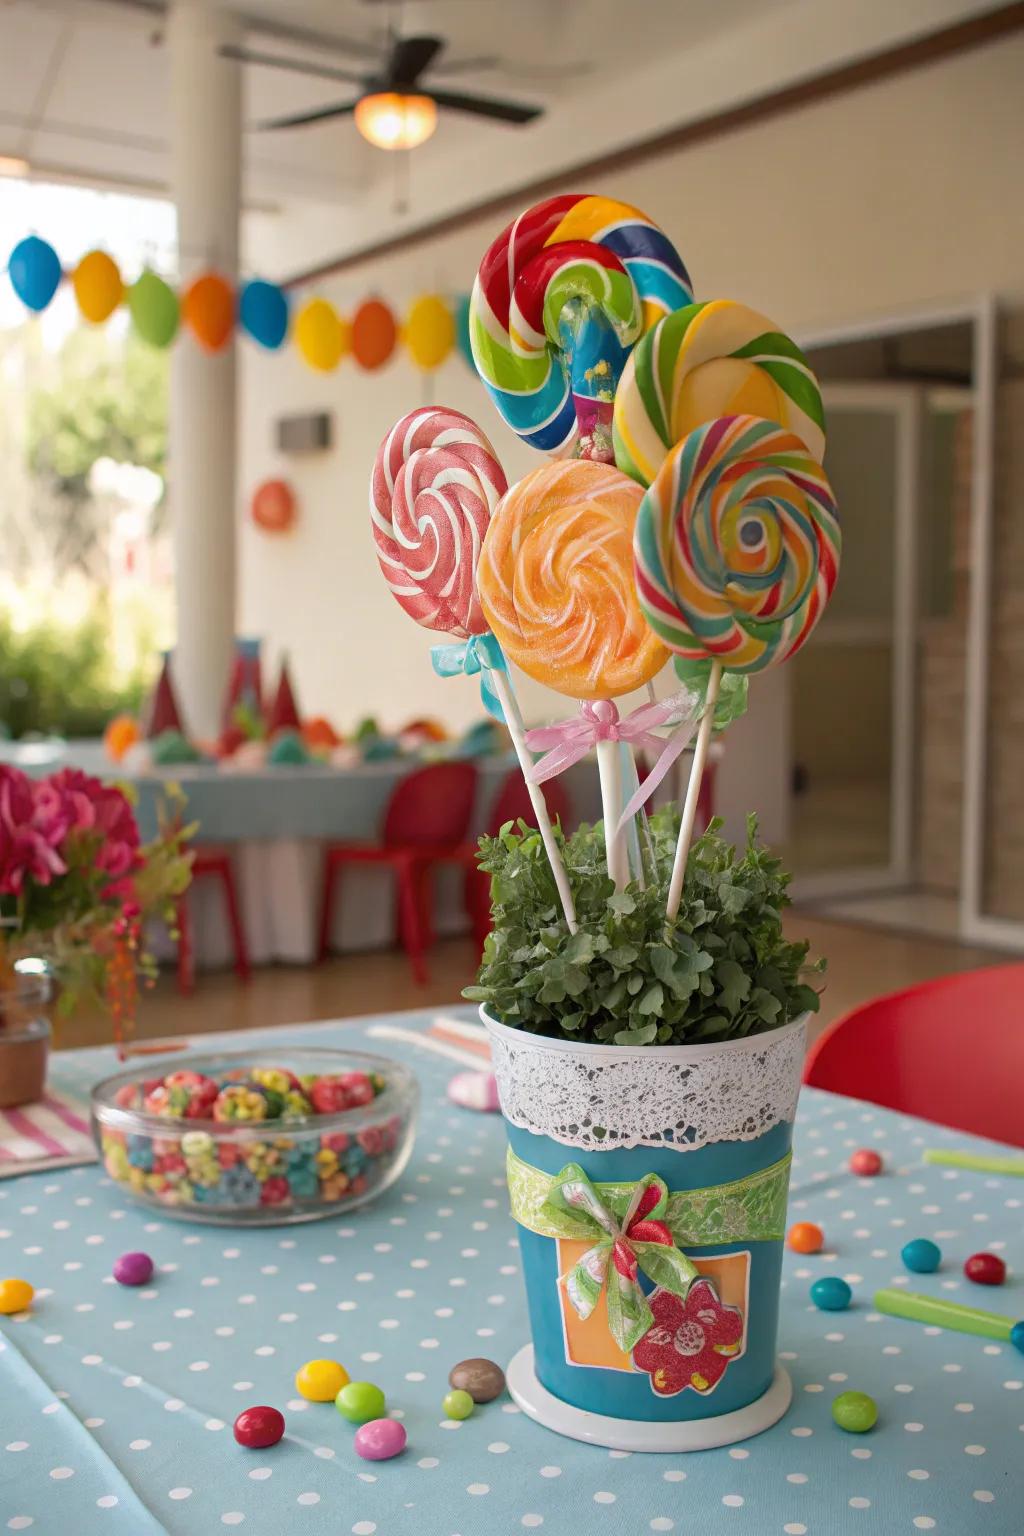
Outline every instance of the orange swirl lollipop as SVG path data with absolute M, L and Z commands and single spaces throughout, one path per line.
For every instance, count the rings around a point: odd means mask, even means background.
M 529 474 L 506 493 L 494 511 L 485 536 L 477 576 L 482 609 L 504 652 L 529 676 L 563 694 L 584 700 L 607 699 L 632 691 L 653 678 L 669 658 L 667 649 L 648 627 L 640 610 L 633 574 L 632 540 L 642 488 L 613 466 L 584 460 L 551 462 Z

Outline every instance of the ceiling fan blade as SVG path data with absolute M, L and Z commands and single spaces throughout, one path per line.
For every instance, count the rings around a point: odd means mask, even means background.
M 233 45 L 221 45 L 218 51 L 220 55 L 243 63 L 275 68 L 309 76 L 362 86 L 366 84 L 366 77 L 353 71 L 274 55 Z
M 414 86 L 420 76 L 443 50 L 445 46 L 445 41 L 437 36 L 396 37 L 387 65 L 387 81 L 402 86 Z
M 491 54 L 447 60 L 433 66 L 431 70 L 432 74 L 445 76 L 481 72 L 498 68 L 503 62 L 498 54 Z
M 438 106 L 519 125 L 529 123 L 543 114 L 545 108 L 452 92 L 435 90 L 431 88 L 428 93 Z
M 334 105 L 308 112 L 257 122 L 254 126 L 260 131 L 268 131 L 289 129 L 309 125 L 352 114 L 357 104 L 354 100 L 353 102 Z

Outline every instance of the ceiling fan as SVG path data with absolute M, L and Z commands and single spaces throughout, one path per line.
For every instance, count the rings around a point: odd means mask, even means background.
M 357 85 L 361 91 L 353 100 L 257 123 L 259 130 L 269 131 L 300 127 L 352 114 L 359 132 L 371 143 L 384 149 L 411 149 L 424 142 L 435 131 L 438 107 L 516 125 L 529 123 L 544 113 L 542 107 L 437 88 L 422 79 L 428 73 L 493 67 L 498 61 L 493 58 L 457 61 L 447 66 L 437 63 L 447 44 L 440 36 L 392 36 L 381 68 L 365 75 L 341 68 L 291 59 L 232 45 L 221 46 L 220 54 L 241 62 L 282 69 L 318 78 Z

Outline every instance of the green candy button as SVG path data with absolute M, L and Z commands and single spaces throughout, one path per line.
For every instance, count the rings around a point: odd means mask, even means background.
M 875 1401 L 867 1394 L 856 1391 L 847 1391 L 836 1397 L 832 1405 L 832 1415 L 836 1424 L 845 1431 L 853 1433 L 864 1433 L 871 1430 L 877 1422 L 878 1410 Z
M 384 1417 L 385 1408 L 385 1396 L 380 1388 L 370 1382 L 349 1382 L 339 1391 L 335 1400 L 335 1404 L 339 1412 L 352 1423 L 361 1424 Z
M 465 1420 L 473 1413 L 475 1405 L 474 1400 L 468 1391 L 460 1389 L 454 1389 L 444 1396 L 442 1408 L 448 1419 L 455 1420 Z

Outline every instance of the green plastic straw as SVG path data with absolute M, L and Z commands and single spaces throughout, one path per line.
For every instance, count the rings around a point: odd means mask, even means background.
M 1002 1341 L 1010 1341 L 1015 1320 L 995 1313 L 919 1293 L 907 1292 L 896 1288 L 876 1291 L 873 1305 L 881 1313 Z
M 1024 1157 L 1005 1157 L 938 1149 L 929 1149 L 924 1152 L 923 1159 L 926 1164 L 939 1165 L 992 1174 L 1024 1177 Z

